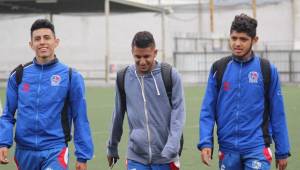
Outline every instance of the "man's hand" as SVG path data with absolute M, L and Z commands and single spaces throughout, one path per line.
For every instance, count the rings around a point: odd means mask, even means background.
M 76 165 L 76 170 L 87 170 L 87 163 L 78 162 L 77 160 Z
M 117 157 L 107 156 L 107 159 L 109 167 L 111 167 L 112 168 L 119 158 L 120 157 Z
M 211 156 L 212 149 L 210 148 L 203 148 L 201 151 L 201 157 L 202 161 L 205 165 L 210 166 Z
M 287 158 L 286 159 L 282 159 L 276 160 L 276 168 L 280 170 L 285 170 L 287 166 L 288 161 Z
M 1 147 L 0 150 L 0 164 L 8 164 L 9 163 L 8 156 L 8 148 L 6 147 Z

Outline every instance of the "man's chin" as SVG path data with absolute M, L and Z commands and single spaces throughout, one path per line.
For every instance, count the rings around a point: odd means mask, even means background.
M 149 71 L 149 69 L 139 69 L 139 72 L 144 73 L 148 73 Z
M 40 58 L 44 59 L 49 58 L 50 55 L 44 54 L 38 54 L 37 56 Z
M 242 57 L 246 54 L 238 53 L 233 53 L 233 55 L 239 58 L 244 58 Z

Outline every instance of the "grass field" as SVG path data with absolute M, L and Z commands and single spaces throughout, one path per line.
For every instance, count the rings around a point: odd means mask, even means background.
M 112 110 L 114 101 L 114 88 L 88 88 L 87 90 L 88 112 L 91 125 L 95 149 L 95 155 L 94 159 L 88 162 L 88 170 L 108 170 L 106 159 L 106 142 L 107 142 Z M 181 163 L 182 170 L 197 170 L 206 169 L 217 170 L 217 156 L 216 152 L 211 167 L 205 167 L 200 160 L 200 152 L 196 149 L 196 145 L 198 142 L 198 127 L 199 111 L 204 91 L 204 87 L 185 87 L 187 119 L 184 133 L 185 137 L 185 141 Z M 287 119 L 288 123 L 292 157 L 289 159 L 288 170 L 300 170 L 300 164 L 299 160 L 300 156 L 300 132 L 299 134 L 300 126 L 300 86 L 284 86 L 283 91 L 285 102 L 285 107 L 287 114 Z M 125 170 L 125 158 L 127 139 L 127 124 L 125 121 L 125 130 L 119 147 L 119 151 L 121 159 L 114 168 L 116 170 Z M 0 170 L 11 170 L 16 169 L 14 163 L 12 163 L 13 147 L 10 151 L 10 156 L 11 164 L 4 166 L 0 164 Z M 73 151 L 70 151 L 70 162 L 69 166 L 70 170 L 75 169 Z M 5 99 L 5 89 L 0 89 L 0 95 L 3 106 Z M 273 169 L 275 170 L 275 164 L 273 159 Z

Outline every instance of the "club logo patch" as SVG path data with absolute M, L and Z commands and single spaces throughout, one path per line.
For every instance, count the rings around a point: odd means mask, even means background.
M 262 163 L 257 160 L 253 160 L 255 161 L 252 161 L 252 167 L 254 170 L 258 170 L 261 169 L 262 165 Z
M 52 75 L 51 78 L 51 86 L 59 86 L 61 81 L 61 77 L 58 75 Z
M 225 170 L 225 168 L 226 168 L 224 164 L 222 164 L 220 170 Z
M 30 85 L 28 83 L 24 83 L 22 89 L 23 92 L 29 92 L 30 88 Z
M 250 71 L 248 75 L 249 83 L 258 83 L 258 80 L 259 76 L 257 72 L 255 71 L 252 71 L 251 73 Z
M 226 81 L 223 83 L 223 87 L 224 91 L 229 91 L 230 89 L 230 83 Z

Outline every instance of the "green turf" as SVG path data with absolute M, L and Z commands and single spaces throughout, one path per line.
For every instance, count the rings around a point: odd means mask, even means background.
M 109 169 L 106 160 L 106 145 L 111 118 L 111 114 L 114 101 L 114 88 L 88 88 L 87 92 L 88 112 L 91 125 L 95 148 L 95 158 L 87 163 L 90 170 L 105 170 Z M 217 161 L 216 152 L 211 166 L 210 168 L 203 166 L 200 160 L 200 152 L 195 148 L 198 141 L 198 127 L 199 111 L 204 91 L 204 87 L 185 87 L 187 117 L 186 126 L 184 131 L 185 139 L 185 144 L 183 150 L 183 154 L 181 158 L 181 170 L 183 170 L 217 169 Z M 300 169 L 299 159 L 300 155 L 300 137 L 299 133 L 300 125 L 299 126 L 300 118 L 299 114 L 300 108 L 300 88 L 295 86 L 284 86 L 283 90 L 288 121 L 289 133 L 292 150 L 292 156 L 289 160 L 288 169 L 292 170 L 296 170 Z M 117 170 L 125 169 L 125 157 L 127 138 L 127 124 L 125 120 L 125 129 L 119 149 L 121 159 L 113 169 Z M 0 170 L 10 170 L 15 169 L 14 163 L 5 166 L 0 165 Z M 71 170 L 75 169 L 74 166 L 74 159 L 73 152 L 71 152 L 70 165 Z M 4 102 L 4 89 L 0 89 L 0 94 L 2 105 Z M 11 149 L 10 156 L 13 155 L 13 149 Z M 273 169 L 275 170 L 273 161 Z

